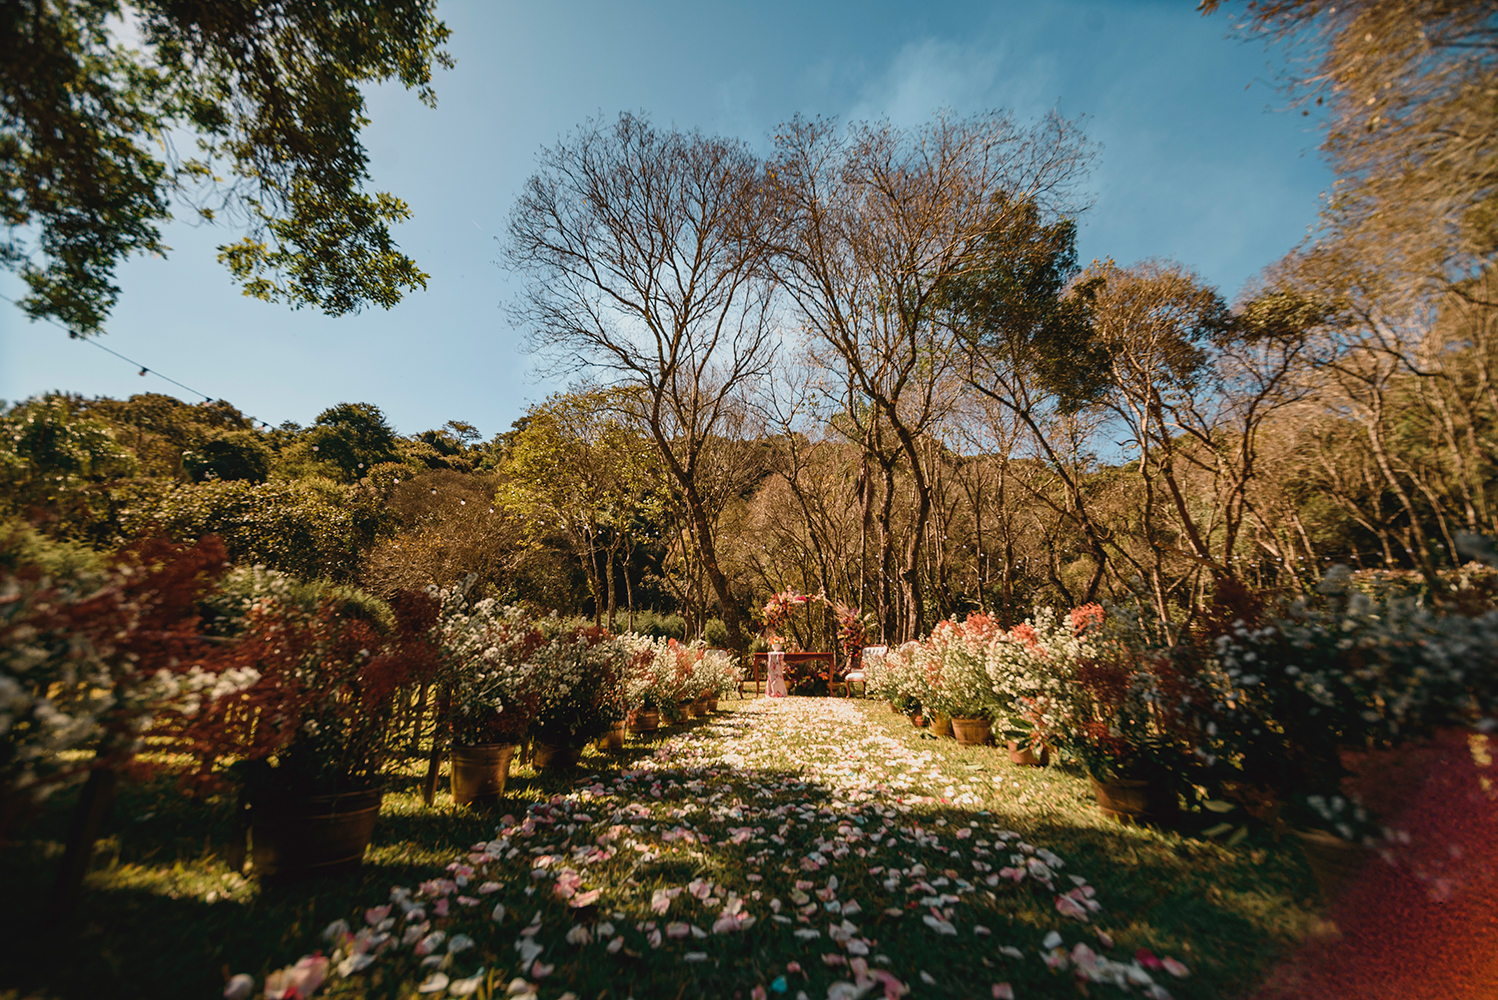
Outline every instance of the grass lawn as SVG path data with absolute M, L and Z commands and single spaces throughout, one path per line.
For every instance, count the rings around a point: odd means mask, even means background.
M 221 858 L 230 831 L 227 801 L 191 802 L 164 786 L 124 788 L 76 920 L 63 928 L 42 927 L 38 914 L 64 835 L 71 798 L 59 797 L 0 857 L 7 900 L 0 917 L 0 998 L 215 997 L 230 973 L 267 974 L 317 950 L 351 970 L 359 948 L 373 956 L 364 969 L 330 976 L 319 992 L 330 996 L 443 997 L 476 986 L 472 995 L 603 998 L 900 996 L 989 998 L 1008 984 L 1016 998 L 1141 996 L 1154 987 L 1176 998 L 1236 997 L 1321 921 L 1313 883 L 1294 844 L 1251 838 L 1234 847 L 1104 821 L 1083 776 L 1071 769 L 1014 767 L 1000 751 L 937 739 L 871 700 L 725 701 L 716 716 L 609 753 L 587 754 L 575 774 L 559 777 L 515 769 L 505 805 L 488 813 L 456 808 L 445 791 L 431 810 L 421 806 L 415 767 L 394 780 L 362 872 L 291 887 L 266 887 L 230 871 Z M 362 937 L 323 939 L 324 929 L 340 918 Z M 1181 963 L 1188 975 L 1179 978 L 1149 956 Z M 1107 981 L 1136 975 L 1128 992 Z

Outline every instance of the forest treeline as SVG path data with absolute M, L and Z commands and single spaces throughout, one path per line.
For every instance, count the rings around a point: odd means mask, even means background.
M 1025 125 L 1004 114 L 939 115 L 919 127 L 793 119 L 762 157 L 739 141 L 655 126 L 638 115 L 587 122 L 544 151 L 511 214 L 503 261 L 525 281 L 515 312 L 550 371 L 572 385 L 490 440 L 464 422 L 401 438 L 371 403 L 334 405 L 308 427 L 259 428 L 225 403 L 191 406 L 154 394 L 122 401 L 49 395 L 10 408 L 0 440 L 5 513 L 52 536 L 106 549 L 148 532 L 223 535 L 232 558 L 384 590 L 469 578 L 497 597 L 615 621 L 642 610 L 682 616 L 684 631 L 741 647 L 756 630 L 754 612 L 775 591 L 817 592 L 863 611 L 881 640 L 906 641 L 947 616 L 981 610 L 1013 623 L 1039 604 L 1139 603 L 1170 638 L 1226 587 L 1303 592 L 1334 562 L 1403 574 L 1415 588 L 1439 592 L 1475 536 L 1498 534 L 1498 352 L 1493 271 L 1498 209 L 1493 182 L 1497 31 L 1486 6 L 1363 2 L 1251 5 L 1243 31 L 1320 42 L 1288 92 L 1326 108 L 1327 156 L 1339 175 L 1316 232 L 1230 302 L 1179 261 L 1079 262 L 1074 244 L 1092 147 L 1077 123 L 1053 115 Z M 806 645 L 830 643 L 830 622 L 803 622 Z

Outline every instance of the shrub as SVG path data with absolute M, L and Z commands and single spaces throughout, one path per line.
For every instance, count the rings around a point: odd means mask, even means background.
M 479 600 L 470 610 L 464 607 L 458 590 L 434 592 L 442 600 L 443 612 L 438 628 L 442 664 L 440 710 L 455 743 L 470 745 L 520 742 L 539 713 L 539 697 L 531 657 L 546 640 L 519 608 L 502 606 L 491 599 Z
M 917 646 L 912 655 L 916 668 L 924 672 L 925 690 L 922 703 L 926 708 L 949 717 L 978 717 L 1000 722 L 1008 715 L 1008 705 L 1001 701 L 989 680 L 987 667 L 988 651 L 991 645 L 1005 642 L 1003 631 L 995 620 L 985 615 L 972 615 L 965 622 L 947 621 L 938 623 L 927 640 Z
M 332 793 L 376 786 L 395 744 L 394 717 L 400 691 L 436 676 L 439 652 L 432 636 L 439 612 L 438 602 L 430 595 L 409 591 L 392 596 L 389 609 L 395 626 L 386 633 L 372 620 L 345 613 L 350 604 L 327 590 L 308 607 L 291 584 L 268 577 L 270 593 L 254 598 L 240 620 L 230 654 L 239 664 L 254 664 L 260 674 L 255 683 L 219 701 L 176 733 L 179 747 L 201 756 L 205 773 L 214 762 L 231 759 L 252 793 Z
M 654 638 L 673 638 L 679 641 L 686 641 L 686 622 L 680 615 L 659 613 L 652 610 L 644 610 L 636 613 L 633 632 Z M 712 621 L 707 627 L 712 628 Z
M 383 505 L 372 491 L 338 485 L 324 479 L 255 484 L 244 481 L 171 484 L 138 480 L 114 492 L 120 528 L 126 538 L 155 530 L 181 541 L 193 541 L 211 533 L 221 537 L 232 562 L 243 565 L 261 564 L 303 579 L 353 580 L 359 571 L 364 552 L 391 527 Z
M 919 643 L 910 642 L 891 650 L 881 660 L 865 663 L 869 674 L 868 689 L 872 696 L 890 701 L 897 709 L 908 714 L 919 711 L 929 695 L 924 669 L 915 661 Z
M 590 627 L 562 630 L 534 652 L 532 682 L 538 698 L 538 713 L 532 730 L 537 739 L 555 745 L 580 745 L 605 733 L 614 724 L 627 716 L 625 671 L 627 666 L 628 646 L 618 642 L 603 628 Z
M 198 630 L 198 601 L 225 567 L 223 547 L 212 537 L 185 549 L 156 538 L 115 555 L 103 570 L 82 569 L 65 576 L 49 576 L 37 565 L 0 564 L 0 827 L 32 803 L 98 767 L 117 768 L 131 762 L 147 730 L 165 715 L 189 720 L 259 679 L 255 664 L 242 662 L 231 647 L 204 641 Z

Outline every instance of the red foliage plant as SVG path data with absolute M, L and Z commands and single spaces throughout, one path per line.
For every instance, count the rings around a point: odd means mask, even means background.
M 0 653 L 17 653 L 27 666 L 13 675 L 17 694 L 8 709 L 6 741 L 0 745 L 0 827 L 26 804 L 96 768 L 137 769 L 142 737 L 161 716 L 195 711 L 214 687 L 215 676 L 233 663 L 225 649 L 200 633 L 198 603 L 227 567 L 224 547 L 216 537 L 207 537 L 192 546 L 179 546 L 160 538 L 146 539 L 117 553 L 103 574 L 62 581 L 46 578 L 38 567 L 22 564 L 0 572 Z M 48 719 L 70 719 L 63 742 Z M 93 755 L 70 759 L 59 750 L 91 750 Z
M 366 786 L 378 780 L 389 751 L 391 720 L 397 691 L 434 678 L 439 654 L 430 632 L 438 611 L 437 602 L 426 594 L 406 591 L 390 600 L 397 624 L 387 636 L 363 619 L 347 615 L 336 599 L 324 598 L 310 611 L 267 597 L 253 603 L 230 653 L 238 665 L 258 670 L 259 678 L 252 686 L 222 699 L 177 729 L 179 745 L 200 757 L 199 779 L 214 782 L 213 767 L 224 760 L 276 763 L 275 785 L 289 789 L 334 791 Z

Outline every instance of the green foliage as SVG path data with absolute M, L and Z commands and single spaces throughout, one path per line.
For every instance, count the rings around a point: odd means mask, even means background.
M 119 529 L 130 538 L 154 527 L 177 539 L 195 539 L 211 533 L 222 537 L 232 562 L 243 565 L 261 564 L 302 578 L 347 581 L 356 578 L 364 551 L 391 528 L 388 512 L 370 491 L 314 479 L 255 484 L 243 481 L 209 482 L 193 485 L 141 481 L 122 488 L 115 494 L 119 509 Z
M 315 303 L 332 317 L 358 311 L 367 302 L 389 309 L 399 302 L 405 290 L 425 288 L 428 275 L 417 268 L 413 260 L 398 252 L 389 227 L 411 217 L 407 203 L 386 192 L 371 196 L 349 190 L 330 195 L 298 181 L 289 198 L 291 218 L 277 218 L 257 204 L 255 214 L 273 239 L 273 244 L 250 237 L 220 248 L 218 258 L 244 286 L 246 296 L 299 306 Z
M 232 637 L 242 629 L 246 615 L 255 601 L 270 598 L 309 615 L 326 603 L 341 617 L 361 620 L 385 634 L 395 627 L 395 619 L 389 603 L 356 587 L 319 580 L 305 580 L 262 566 L 236 568 L 225 575 L 214 590 L 203 602 L 204 616 L 214 623 L 214 633 Z
M 104 516 L 108 503 L 97 487 L 106 482 L 134 474 L 137 466 L 133 456 L 119 444 L 107 426 L 82 414 L 79 399 L 53 394 L 22 403 L 0 418 L 0 514 L 18 515 L 51 526 L 58 535 L 85 538 L 85 528 Z
M 266 481 L 275 455 L 257 434 L 242 430 L 208 440 L 197 451 L 185 451 L 182 456 L 183 467 L 195 483 L 209 479 L 228 481 L 243 480 L 256 483 Z
M 366 194 L 368 156 L 358 137 L 366 120 L 364 88 L 394 78 L 432 105 L 431 64 L 452 65 L 442 46 L 450 33 L 435 17 L 433 0 L 317 0 L 288 4 L 180 4 L 154 0 L 20 0 L 0 6 L 0 212 L 11 235 L 0 246 L 0 265 L 18 272 L 30 289 L 22 306 L 33 318 L 53 317 L 79 336 L 99 333 L 120 292 L 112 277 L 119 262 L 133 253 L 166 253 L 159 234 L 173 193 L 186 197 L 206 221 L 226 216 L 245 223 L 244 239 L 219 248 L 219 256 L 252 295 L 340 315 L 372 302 L 388 308 L 427 277 L 395 249 L 389 227 L 409 214 L 404 202 L 387 193 Z M 196 137 L 195 156 L 162 155 L 163 137 L 171 131 Z M 141 45 L 126 50 L 110 23 L 118 18 L 139 29 Z
M 343 482 L 353 482 L 363 478 L 367 470 L 379 464 L 398 461 L 396 436 L 378 407 L 367 403 L 342 403 L 321 412 L 306 436 L 306 442 L 322 462 L 330 463 L 340 472 Z
M 942 311 L 980 348 L 1006 360 L 999 362 L 1032 371 L 1038 385 L 1055 394 L 1068 406 L 1077 406 L 1101 394 L 1109 367 L 1109 352 L 1093 342 L 1091 315 L 1096 280 L 1068 287 L 1079 271 L 1076 249 L 1076 222 L 1069 218 L 1044 222 L 1040 207 L 1031 199 L 1013 200 L 1001 195 L 1000 223 L 981 240 L 976 266 L 960 273 L 944 284 L 939 295 Z
M 0 448 L 6 456 L 3 467 L 8 480 L 23 488 L 57 489 L 43 484 L 84 480 L 97 481 L 131 474 L 135 467 L 133 457 L 117 443 L 109 427 L 80 413 L 79 400 L 58 394 L 51 394 L 22 404 L 10 411 L 0 424 Z
M 714 648 L 727 648 L 730 636 L 726 623 L 720 618 L 710 618 L 704 625 L 703 638 L 708 646 Z
M 680 615 L 664 614 L 651 610 L 636 611 L 634 632 L 654 638 L 673 638 L 683 642 L 686 638 L 686 623 Z
M 18 572 L 22 567 L 32 567 L 50 578 L 73 579 L 102 573 L 106 567 L 103 557 L 89 546 L 76 542 L 51 538 L 23 522 L 11 521 L 0 521 L 0 571 Z
M 211 441 L 224 437 L 237 440 L 262 442 L 274 454 L 272 442 L 254 429 L 254 424 L 236 408 L 222 400 L 190 404 L 164 394 L 144 392 L 119 401 L 107 397 L 80 401 L 83 412 L 111 427 L 117 440 L 132 450 L 139 465 L 139 475 L 176 478 L 184 473 L 184 453 L 202 450 Z
M 169 170 L 148 148 L 151 135 L 164 123 L 167 81 L 162 71 L 112 47 L 106 20 L 123 9 L 117 2 L 57 3 L 33 0 L 0 6 L 0 212 L 9 230 L 0 248 L 0 263 L 21 275 L 30 290 L 22 305 L 32 317 L 51 316 L 76 333 L 97 333 L 120 291 L 112 281 L 116 263 L 133 252 L 163 252 L 158 224 L 168 218 Z M 18 226 L 36 227 L 35 250 L 14 234 Z

